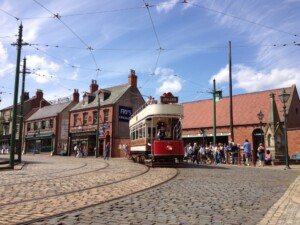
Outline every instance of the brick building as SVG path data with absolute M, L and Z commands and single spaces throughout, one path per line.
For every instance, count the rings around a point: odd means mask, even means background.
M 111 142 L 111 157 L 119 157 L 124 154 L 123 149 L 124 145 L 129 143 L 129 119 L 130 115 L 145 103 L 145 102 L 137 86 L 137 77 L 134 70 L 131 70 L 128 76 L 128 83 L 103 89 L 98 86 L 96 80 L 92 80 L 90 86 L 90 90 L 83 95 L 83 99 L 75 106 L 70 111 L 70 122 L 69 135 L 70 139 L 69 148 L 69 154 L 72 154 L 75 145 L 79 144 L 85 155 L 95 155 L 94 149 L 96 145 L 96 138 L 98 138 L 98 155 L 103 156 L 105 146 L 107 142 Z M 97 128 L 97 122 L 98 110 L 100 115 L 99 124 Z M 99 132 L 97 136 L 97 129 Z
M 265 144 L 266 149 L 270 149 L 275 157 L 283 157 L 284 143 L 283 127 L 284 129 L 283 105 L 279 99 L 282 89 L 274 89 L 265 91 L 244 94 L 233 96 L 233 123 L 234 143 L 243 144 L 246 138 L 252 143 L 252 147 L 255 151 L 261 141 Z M 193 142 L 204 143 L 208 143 L 213 141 L 213 99 L 184 103 L 183 136 L 185 143 Z M 291 95 L 286 103 L 287 115 L 287 127 L 289 154 L 291 158 L 294 153 L 300 152 L 300 105 L 299 96 L 295 85 L 284 89 Z M 216 135 L 217 143 L 227 143 L 231 140 L 230 125 L 230 97 L 225 97 L 216 104 Z M 261 110 L 264 116 L 260 127 L 260 121 L 257 115 Z
M 61 98 L 56 102 L 50 105 L 45 105 L 43 100 L 41 103 L 39 108 L 34 110 L 30 116 L 26 119 L 25 124 L 25 130 L 24 135 L 25 143 L 25 147 L 23 151 L 27 153 L 32 152 L 44 153 L 46 152 L 54 154 L 59 154 L 63 151 L 67 152 L 68 139 L 69 119 L 69 110 L 76 105 L 79 101 L 79 94 L 77 89 L 75 89 L 72 98 Z
M 50 103 L 46 101 L 43 97 L 43 91 L 37 88 L 36 95 L 31 98 L 29 98 L 29 94 L 28 92 L 24 92 L 24 101 L 23 108 L 24 122 L 34 111 L 34 110 L 39 108 L 42 101 L 44 105 L 50 105 Z M 10 144 L 11 135 L 12 127 L 12 120 L 13 106 L 8 106 L 10 107 L 5 108 L 0 111 L 3 118 L 3 134 L 0 138 L 0 148 L 9 148 Z M 16 139 L 15 146 L 18 146 L 19 136 L 20 118 L 19 113 L 20 115 L 20 104 L 18 104 L 17 107 L 17 111 L 16 132 Z

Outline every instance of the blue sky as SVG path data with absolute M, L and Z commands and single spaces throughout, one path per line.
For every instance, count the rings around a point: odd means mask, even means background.
M 105 88 L 126 83 L 130 69 L 134 69 L 138 77 L 138 86 L 143 95 L 159 98 L 160 94 L 170 91 L 179 98 L 180 102 L 187 102 L 211 98 L 212 78 L 216 79 L 217 89 L 222 89 L 224 97 L 229 95 L 228 72 L 228 42 L 232 43 L 233 95 L 295 85 L 300 86 L 300 12 L 300 0 L 186 0 L 186 2 L 175 0 L 87 0 L 83 1 L 67 0 L 54 1 L 44 0 L 0 0 L 0 96 L 2 100 L 0 109 L 13 104 L 15 68 L 17 54 L 16 47 L 11 44 L 16 42 L 19 24 L 23 24 L 23 41 L 31 45 L 22 47 L 22 60 L 26 55 L 28 68 L 31 73 L 26 76 L 25 90 L 29 92 L 30 97 L 34 96 L 37 89 L 42 89 L 47 100 L 51 100 L 71 95 L 74 89 L 79 89 L 80 94 L 88 90 L 92 80 L 96 80 L 101 88 Z

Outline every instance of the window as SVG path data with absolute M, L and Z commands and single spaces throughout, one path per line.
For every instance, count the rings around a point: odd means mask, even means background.
M 49 123 L 49 127 L 52 128 L 53 128 L 53 119 L 50 119 Z
M 45 129 L 46 127 L 46 121 L 42 121 L 42 127 L 40 128 Z
M 37 122 L 34 122 L 34 130 L 37 130 L 38 129 L 38 125 Z
M 31 123 L 28 123 L 27 127 L 27 131 L 30 131 L 31 129 Z
M 109 110 L 107 109 L 105 110 L 104 111 L 104 122 L 108 122 L 109 120 L 108 115 L 109 117 Z
M 74 114 L 74 126 L 78 126 L 78 114 Z
M 83 125 L 87 125 L 88 123 L 88 114 L 89 113 L 85 112 L 83 114 Z
M 93 124 L 97 124 L 97 118 L 98 114 L 97 111 L 94 111 L 93 114 Z
M 3 135 L 8 135 L 9 133 L 9 126 L 7 125 L 3 125 Z

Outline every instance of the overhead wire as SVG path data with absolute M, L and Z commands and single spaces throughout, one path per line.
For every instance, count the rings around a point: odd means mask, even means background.
M 62 20 L 60 15 L 58 14 L 56 14 L 51 11 L 39 2 L 36 0 L 32 0 L 37 4 L 53 15 L 56 18 L 73 34 L 84 46 L 85 44 L 87 51 L 88 49 L 90 53 L 95 64 L 97 68 L 97 69 L 95 70 L 100 71 L 100 69 L 96 61 L 96 59 L 92 51 L 94 49 L 86 43 L 79 35 L 72 30 L 70 26 L 69 26 Z
M 187 0 L 185 0 L 181 3 L 187 4 L 200 8 L 216 13 L 221 14 L 221 15 L 229 17 L 242 21 L 259 26 L 272 30 L 289 35 L 296 37 L 300 36 L 297 34 L 288 32 L 271 26 L 265 25 L 264 24 L 253 21 L 243 18 L 230 14 L 214 9 L 203 6 L 196 3 L 191 2 Z
M 80 13 L 76 14 L 64 15 L 55 14 L 35 0 L 34 1 L 50 13 L 56 18 L 60 20 L 73 34 L 75 36 L 83 43 L 86 48 L 71 47 L 61 46 L 55 46 L 57 47 L 61 47 L 79 49 L 85 49 L 89 51 L 97 68 L 95 69 L 87 68 L 98 72 L 101 70 L 97 64 L 96 59 L 92 51 L 99 50 L 104 50 L 113 51 L 120 50 L 124 51 L 129 50 L 127 49 L 94 49 L 86 44 L 83 39 L 82 39 L 66 24 L 61 20 L 62 17 L 71 16 L 89 15 L 98 13 L 102 13 L 115 12 L 120 11 L 146 8 L 148 12 L 150 20 L 152 25 L 153 31 L 155 35 L 156 41 L 159 47 L 159 51 L 155 63 L 155 69 L 157 68 L 162 51 L 168 50 L 172 51 L 173 50 L 179 50 L 177 51 L 185 50 L 189 50 L 190 48 L 167 49 L 162 49 L 158 36 L 151 14 L 149 7 L 152 7 L 156 5 L 151 5 L 147 3 L 143 0 L 145 5 L 141 7 L 123 9 L 111 10 L 95 12 Z M 246 22 L 251 23 L 280 32 L 296 36 L 288 32 L 283 31 L 258 23 L 234 16 L 227 13 L 208 8 L 185 0 L 179 3 L 178 4 L 182 3 L 186 3 L 194 6 L 195 7 L 201 8 L 215 12 L 223 15 L 233 17 L 231 18 L 242 20 Z M 76 66 L 65 62 L 65 60 L 59 59 L 73 68 L 84 68 L 82 67 Z M 9 13 L 5 12 L 7 14 L 17 20 L 21 19 Z M 161 3 L 157 5 L 170 4 L 177 4 L 178 3 Z M 297 42 L 292 45 L 300 45 Z M 285 47 L 289 45 L 283 45 L 280 47 Z M 46 18 L 54 18 L 52 17 L 43 17 Z M 23 19 L 31 19 L 29 18 L 20 18 Z M 278 45 L 274 46 L 272 47 L 278 47 Z M 131 51 L 136 49 L 129 49 Z M 242 47 L 248 47 L 246 46 L 239 46 Z M 224 48 L 228 48 L 225 45 Z M 197 48 L 191 48 L 193 50 Z M 213 46 L 209 48 L 214 48 Z M 218 48 L 223 48 L 222 46 Z M 150 50 L 155 50 L 154 48 Z M 46 52 L 43 53 L 47 54 Z M 217 48 L 219 47 L 214 47 Z
M 10 16 L 11 17 L 12 17 L 18 21 L 21 19 L 17 17 L 8 12 L 7 11 L 0 8 L 0 12 L 1 11 L 6 14 Z

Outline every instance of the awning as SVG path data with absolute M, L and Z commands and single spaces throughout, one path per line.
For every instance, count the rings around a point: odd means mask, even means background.
M 213 134 L 201 134 L 197 133 L 199 134 L 190 134 L 182 135 L 182 138 L 202 138 L 209 137 L 213 137 Z M 230 133 L 216 133 L 216 136 L 230 136 Z
M 28 140 L 45 139 L 51 138 L 55 135 L 54 134 L 53 132 L 48 132 L 44 133 L 31 133 L 25 136 L 25 139 Z

